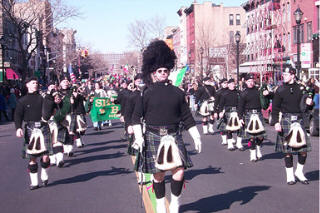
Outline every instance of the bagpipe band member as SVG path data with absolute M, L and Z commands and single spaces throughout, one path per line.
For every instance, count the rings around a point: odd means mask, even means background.
M 220 105 L 221 98 L 228 89 L 228 81 L 226 78 L 222 78 L 224 79 L 221 79 L 219 83 L 220 83 L 220 88 L 216 93 L 215 99 L 215 103 L 214 108 L 215 108 L 214 113 L 214 118 L 217 119 L 218 119 L 217 124 L 217 128 L 220 132 L 220 133 L 222 140 L 222 145 L 227 145 L 227 138 L 226 131 L 222 130 L 221 125 L 223 122 L 223 117 L 220 117 L 218 115 L 219 103 Z M 217 118 L 219 117 L 219 119 Z
M 144 87 L 140 85 L 143 85 L 142 75 L 143 74 L 139 73 L 134 77 L 134 88 L 132 92 L 128 95 L 126 104 L 125 105 L 126 109 L 124 111 L 124 118 L 125 126 L 127 126 L 128 140 L 129 141 L 128 148 L 128 154 L 131 155 L 136 155 L 136 153 L 132 146 L 134 139 L 134 135 L 132 127 L 132 117 L 136 103 L 136 102 L 139 98 L 141 95 L 143 88 Z
M 57 163 L 58 167 L 63 167 L 64 163 L 63 156 L 61 160 L 61 151 L 69 156 L 73 156 L 73 145 L 74 141 L 73 137 L 74 133 L 70 134 L 75 128 L 75 116 L 71 116 L 72 102 L 73 100 L 72 95 L 72 91 L 69 84 L 69 76 L 66 74 L 60 78 L 60 87 L 59 91 L 61 95 L 61 102 L 57 105 L 57 109 L 54 116 L 54 120 L 57 124 L 58 128 L 58 137 L 57 141 L 58 141 L 56 150 L 58 151 L 59 161 Z M 60 146 L 61 143 L 64 146 Z
M 261 111 L 260 93 L 256 86 L 255 87 L 254 76 L 251 74 L 246 74 L 245 79 L 246 89 L 240 93 L 240 97 L 238 111 L 239 116 L 241 120 L 240 121 L 244 127 L 240 131 L 240 138 L 244 140 L 249 141 L 250 149 L 250 161 L 255 162 L 262 158 L 261 147 L 263 140 L 267 137 L 266 132 L 264 126 L 265 125 Z M 237 141 L 236 148 L 242 147 L 241 141 Z
M 214 133 L 213 126 L 214 122 L 214 118 L 215 92 L 216 94 L 215 89 L 212 85 L 211 79 L 209 77 L 205 77 L 203 80 L 203 86 L 199 88 L 199 89 L 196 93 L 196 101 L 201 103 L 200 109 L 199 112 L 202 116 L 202 120 L 203 132 L 204 134 L 208 134 L 208 133 L 212 134 Z
M 76 85 L 74 85 L 72 95 L 73 101 L 72 108 L 71 112 L 72 111 L 75 117 L 75 126 L 73 131 L 74 133 L 74 140 L 77 147 L 80 148 L 84 147 L 84 144 L 81 138 L 82 135 L 84 135 L 87 128 L 86 120 L 85 115 L 86 113 L 84 105 L 85 101 L 85 98 L 83 94 L 84 92 L 81 87 L 79 87 Z
M 143 63 L 142 67 L 143 79 L 147 86 L 143 93 L 137 101 L 135 107 L 132 120 L 132 126 L 135 136 L 135 140 L 132 146 L 142 152 L 143 160 L 139 163 L 143 164 L 141 172 L 153 174 L 153 187 L 155 191 L 157 206 L 157 212 L 166 213 L 165 202 L 165 186 L 164 177 L 166 171 L 172 171 L 170 212 L 175 213 L 179 211 L 179 200 L 181 193 L 184 180 L 184 169 L 194 166 L 186 150 L 179 128 L 180 122 L 183 122 L 184 126 L 189 132 L 193 139 L 195 144 L 196 150 L 201 151 L 201 138 L 185 98 L 184 94 L 179 88 L 175 87 L 168 82 L 169 71 L 174 67 L 176 57 L 174 52 L 168 47 L 164 41 L 158 40 L 154 40 L 146 49 L 143 53 Z M 146 127 L 146 132 L 143 137 L 141 125 L 141 118 L 145 121 Z
M 312 105 L 312 99 L 308 98 L 301 103 L 303 95 L 303 91 L 300 89 L 300 85 L 295 82 L 296 69 L 290 67 L 286 67 L 282 74 L 283 78 L 283 85 L 276 90 L 272 103 L 272 122 L 275 123 L 275 129 L 278 133 L 277 135 L 275 151 L 284 153 L 284 157 L 287 179 L 287 184 L 292 185 L 296 183 L 295 176 L 302 184 L 310 184 L 304 175 L 303 170 L 307 157 L 307 152 L 311 152 L 311 144 L 304 127 L 303 118 L 301 111 L 301 105 Z M 294 173 L 293 164 L 293 154 L 298 153 L 298 161 L 296 170 Z M 282 115 L 280 118 L 280 111 Z
M 238 116 L 237 109 L 239 97 L 239 93 L 238 92 L 235 88 L 235 84 L 234 79 L 229 79 L 228 82 L 228 89 L 221 98 L 221 100 L 219 106 L 219 116 L 221 119 L 222 117 L 224 122 L 220 125 L 224 125 L 220 128 L 227 132 L 227 145 L 228 150 L 233 151 L 235 150 L 233 143 L 236 141 L 232 138 L 232 133 L 237 131 L 241 129 L 241 124 Z
M 37 157 L 42 158 L 40 159 L 41 169 L 41 173 L 40 177 L 42 181 L 43 186 L 46 186 L 48 183 L 48 169 L 50 165 L 50 160 L 48 154 L 52 151 L 50 139 L 50 132 L 49 127 L 47 122 L 50 117 L 50 111 L 47 110 L 49 107 L 44 103 L 43 98 L 38 91 L 38 81 L 37 77 L 29 77 L 25 80 L 28 92 L 25 96 L 18 100 L 18 101 L 15 113 L 15 118 L 16 136 L 25 138 L 25 150 L 30 160 L 29 159 L 28 169 L 30 177 L 31 182 L 30 186 L 30 190 L 33 190 L 39 188 L 38 177 L 38 168 Z M 26 124 L 23 132 L 22 127 L 23 122 Z

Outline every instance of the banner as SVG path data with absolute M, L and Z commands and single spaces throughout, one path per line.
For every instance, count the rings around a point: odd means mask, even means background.
M 186 66 L 178 72 L 175 83 L 174 82 L 174 86 L 180 86 L 184 78 L 186 72 L 189 68 L 190 67 Z
M 119 119 L 119 114 L 117 114 L 120 110 L 120 105 L 116 105 L 108 98 L 99 98 L 95 97 L 93 101 L 92 110 L 91 108 L 90 115 L 92 122 L 95 122 L 108 120 Z

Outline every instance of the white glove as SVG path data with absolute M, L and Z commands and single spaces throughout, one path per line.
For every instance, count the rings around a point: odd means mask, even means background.
M 136 124 L 138 125 L 133 125 L 132 128 L 135 136 L 135 140 L 132 145 L 132 149 L 133 148 L 139 151 L 139 152 L 143 152 L 142 151 L 144 144 L 144 140 L 142 132 L 142 129 L 140 124 Z
M 279 122 L 275 124 L 275 129 L 277 132 L 281 132 L 282 131 L 281 124 Z
M 133 129 L 131 125 L 127 127 L 129 128 L 127 130 L 128 134 L 133 134 L 133 132 L 134 134 Z
M 201 151 L 201 140 L 199 132 L 196 126 L 194 126 L 190 128 L 189 127 L 188 131 L 191 137 L 193 138 L 194 142 L 195 148 L 198 152 L 199 154 Z

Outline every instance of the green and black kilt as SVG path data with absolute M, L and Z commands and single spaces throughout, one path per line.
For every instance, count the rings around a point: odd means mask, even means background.
M 71 114 L 70 117 L 71 115 L 70 129 L 70 131 L 75 132 L 76 132 L 77 124 L 76 119 L 77 115 L 75 114 Z
M 157 155 L 157 151 L 160 144 L 160 142 L 161 136 L 155 134 L 151 132 L 147 131 L 145 135 L 145 146 L 143 151 L 137 159 L 138 161 L 135 166 L 136 171 L 141 171 L 144 173 L 149 173 L 153 174 L 155 173 L 162 172 L 162 170 L 157 169 L 155 166 L 156 159 Z M 189 168 L 193 166 L 192 162 L 188 154 L 183 141 L 182 136 L 183 135 L 175 133 L 173 134 L 169 134 L 174 137 L 175 137 L 176 143 L 177 143 L 181 159 L 183 163 L 182 167 L 187 168 Z
M 23 158 L 38 157 L 43 156 L 41 155 L 51 154 L 53 153 L 52 149 L 51 138 L 50 130 L 48 124 L 44 122 L 27 122 L 25 125 L 24 139 L 23 150 L 22 149 L 23 154 L 22 156 Z M 44 137 L 44 141 L 47 151 L 44 152 L 36 155 L 30 155 L 26 153 L 27 147 L 30 141 L 30 136 L 31 138 L 32 130 L 35 128 L 39 128 L 41 131 Z M 40 123 L 40 126 L 36 125 L 36 123 Z
M 255 134 L 251 134 L 246 131 L 245 132 L 246 126 L 245 127 L 240 129 L 239 134 L 239 138 L 240 136 L 243 140 L 247 140 L 251 138 L 263 137 L 265 139 L 267 138 L 267 134 L 266 131 L 264 131 L 260 133 Z M 262 113 L 261 112 L 255 113 L 251 112 L 247 112 L 244 116 L 244 121 L 245 125 L 249 125 L 250 118 L 252 114 L 258 114 L 261 121 L 264 127 L 265 127 L 265 124 Z
M 132 146 L 132 145 L 134 141 L 134 136 L 133 134 L 129 134 L 128 137 L 128 148 L 127 153 L 132 156 L 135 156 L 137 151 L 138 150 L 133 149 Z
M 58 122 L 57 126 L 58 128 L 58 132 L 57 141 L 66 145 L 73 145 L 73 136 L 69 134 L 68 129 L 60 124 Z
M 290 153 L 295 154 L 293 153 L 306 152 L 310 152 L 311 150 L 311 146 L 310 139 L 307 134 L 306 130 L 305 130 L 303 121 L 302 114 L 298 113 L 286 113 L 282 115 L 282 116 L 280 124 L 281 124 L 282 132 L 277 134 L 275 149 L 276 152 Z M 300 148 L 293 148 L 288 146 L 284 146 L 284 140 L 285 136 L 287 136 L 290 130 L 290 125 L 295 122 L 299 122 L 301 126 L 304 131 L 304 132 L 306 139 L 306 145 Z M 296 120 L 291 120 L 292 115 L 293 116 L 297 116 L 299 118 Z

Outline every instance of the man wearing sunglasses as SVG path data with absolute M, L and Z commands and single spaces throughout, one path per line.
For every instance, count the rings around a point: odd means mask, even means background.
M 157 205 L 157 212 L 166 213 L 165 200 L 165 183 L 164 179 L 166 171 L 171 171 L 172 175 L 171 184 L 171 192 L 170 213 L 178 213 L 179 209 L 179 201 L 184 181 L 184 170 L 193 166 L 192 162 L 185 147 L 180 130 L 180 124 L 183 124 L 184 128 L 188 130 L 194 141 L 196 150 L 201 153 L 201 142 L 200 135 L 197 129 L 195 121 L 191 113 L 185 98 L 185 94 L 178 88 L 170 84 L 168 80 L 169 72 L 174 66 L 176 57 L 174 51 L 169 48 L 164 41 L 158 40 L 154 40 L 146 49 L 143 53 L 143 64 L 142 69 L 143 79 L 147 86 L 143 93 L 136 102 L 132 118 L 132 126 L 135 137 L 132 147 L 142 152 L 143 160 L 139 162 L 144 173 L 149 173 L 153 174 L 153 188 L 155 192 Z M 142 134 L 141 119 L 145 121 L 146 129 L 145 135 Z

